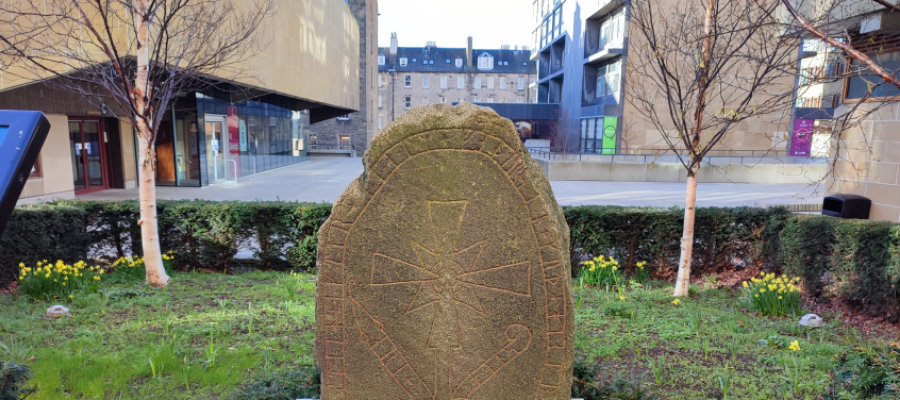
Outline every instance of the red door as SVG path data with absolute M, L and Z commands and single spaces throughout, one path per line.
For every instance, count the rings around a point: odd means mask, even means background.
M 70 150 L 72 158 L 75 195 L 85 194 L 106 189 L 110 186 L 106 172 L 105 136 L 101 119 L 78 118 L 69 120 L 70 141 Z

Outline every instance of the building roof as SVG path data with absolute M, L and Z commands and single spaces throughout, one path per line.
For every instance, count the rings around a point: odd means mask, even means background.
M 394 70 L 398 72 L 433 72 L 437 73 L 470 72 L 520 74 L 536 74 L 536 62 L 531 60 L 531 50 L 521 50 L 473 49 L 473 59 L 471 68 L 467 66 L 466 48 L 414 47 L 399 47 L 395 57 L 391 56 L 389 47 L 379 48 L 379 56 L 383 55 L 385 59 L 385 65 L 379 65 L 379 72 Z M 478 58 L 486 54 L 493 58 L 493 69 L 478 69 Z M 400 58 L 407 58 L 407 66 L 400 66 Z M 462 59 L 462 66 L 457 68 L 456 59 Z

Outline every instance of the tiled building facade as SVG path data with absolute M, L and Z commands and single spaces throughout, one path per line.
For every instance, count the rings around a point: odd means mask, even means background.
M 382 129 L 413 107 L 430 104 L 463 102 L 486 103 L 532 103 L 533 99 L 528 87 L 536 76 L 536 64 L 531 59 L 531 52 L 525 48 L 473 49 L 473 38 L 469 38 L 466 48 L 439 48 L 432 43 L 424 47 L 398 47 L 398 37 L 393 33 L 390 48 L 379 48 L 376 108 L 377 112 L 376 129 Z
M 378 72 L 377 57 L 378 7 L 377 0 L 348 0 L 349 7 L 359 24 L 359 46 L 360 96 L 359 111 L 311 125 L 307 140 L 310 145 L 310 150 L 313 154 L 330 153 L 348 153 L 360 157 L 367 148 L 377 130 L 375 99 L 378 89 L 375 83 Z

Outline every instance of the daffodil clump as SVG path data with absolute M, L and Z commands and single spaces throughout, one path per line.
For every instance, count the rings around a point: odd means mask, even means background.
M 20 262 L 19 267 L 18 285 L 21 291 L 26 295 L 37 301 L 56 299 L 72 299 L 80 292 L 94 292 L 98 288 L 104 272 L 100 266 L 89 266 L 85 261 L 80 261 L 74 264 L 68 264 L 62 261 L 51 263 L 44 260 L 39 262 L 32 268 Z
M 773 273 L 766 274 L 762 272 L 759 278 L 753 278 L 749 281 L 743 281 L 744 293 L 753 308 L 765 315 L 783 316 L 794 315 L 800 312 L 800 277 L 791 278 L 785 275 L 777 276 Z
M 618 283 L 624 281 L 620 265 L 613 257 L 598 256 L 581 263 L 581 274 L 584 284 L 594 286 L 618 285 Z
M 129 256 L 120 258 L 112 264 L 113 275 L 117 276 L 129 281 L 142 281 L 146 279 L 145 259 L 141 256 Z M 171 275 L 172 267 L 175 257 L 172 251 L 162 255 L 163 263 L 167 274 Z

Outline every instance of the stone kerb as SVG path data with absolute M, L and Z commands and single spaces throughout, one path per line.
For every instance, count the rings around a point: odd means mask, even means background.
M 569 399 L 572 373 L 574 323 L 568 259 L 569 236 L 564 217 L 540 168 L 525 150 L 511 122 L 484 108 L 465 104 L 457 106 L 438 105 L 413 109 L 375 137 L 364 157 L 365 172 L 335 202 L 332 215 L 319 232 L 318 281 L 316 292 L 316 360 L 323 373 L 322 399 L 485 399 Z

